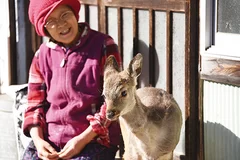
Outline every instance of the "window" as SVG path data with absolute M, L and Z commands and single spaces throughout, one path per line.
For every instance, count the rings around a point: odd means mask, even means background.
M 227 33 L 240 34 L 240 1 L 238 0 L 218 0 L 217 9 L 217 27 L 218 32 Z
M 202 49 L 205 53 L 220 56 L 226 57 L 231 59 L 240 58 L 240 0 L 201 0 L 200 6 L 201 8 L 201 16 L 200 14 L 201 22 L 201 42 L 206 42 L 201 44 Z

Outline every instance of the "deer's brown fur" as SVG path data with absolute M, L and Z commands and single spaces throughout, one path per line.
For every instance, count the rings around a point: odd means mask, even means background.
M 140 75 L 142 67 L 142 54 L 137 54 L 130 63 L 127 69 L 120 71 L 116 61 L 113 56 L 108 57 L 105 65 L 104 74 L 104 87 L 103 94 L 105 97 L 105 101 L 107 105 L 107 118 L 111 120 L 115 120 L 119 119 L 120 124 L 123 137 L 125 150 L 124 155 L 124 159 L 129 160 L 173 160 L 173 152 L 179 141 L 181 127 L 182 125 L 182 114 L 178 105 L 172 96 L 164 90 L 151 87 L 147 87 L 136 90 L 137 78 Z

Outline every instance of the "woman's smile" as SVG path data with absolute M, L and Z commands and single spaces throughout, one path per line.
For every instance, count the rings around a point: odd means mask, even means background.
M 61 5 L 55 9 L 49 16 L 47 20 L 48 21 L 46 24 L 46 28 L 51 37 L 52 38 L 56 41 L 61 43 L 66 46 L 69 46 L 73 44 L 76 40 L 79 35 L 78 22 L 74 14 L 70 9 L 70 8 L 64 5 Z
M 68 28 L 60 32 L 61 35 L 68 35 L 66 34 L 70 33 L 71 28 Z

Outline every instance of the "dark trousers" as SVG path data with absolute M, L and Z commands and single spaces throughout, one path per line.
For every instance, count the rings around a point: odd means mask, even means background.
M 70 159 L 73 160 L 115 160 L 115 156 L 118 149 L 118 147 L 114 146 L 112 146 L 109 148 L 94 142 L 93 143 L 89 143 L 79 154 L 72 158 Z M 22 160 L 41 160 L 38 157 L 36 148 L 32 140 L 26 149 L 23 155 Z

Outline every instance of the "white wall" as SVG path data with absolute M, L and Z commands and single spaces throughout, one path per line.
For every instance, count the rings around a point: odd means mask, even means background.
M 8 0 L 1 0 L 0 11 L 1 18 L 0 23 L 0 46 L 1 50 L 0 57 L 0 94 L 5 92 L 6 91 L 6 87 L 9 86 L 9 82 L 10 72 L 8 51 L 9 51 L 8 47 L 9 33 L 9 23 L 8 4 Z
M 203 102 L 204 124 L 204 144 L 205 160 L 221 160 L 219 159 L 228 160 L 240 160 L 240 128 L 239 124 L 240 120 L 239 113 L 240 115 L 240 87 L 239 87 L 212 82 L 204 81 L 203 96 Z

